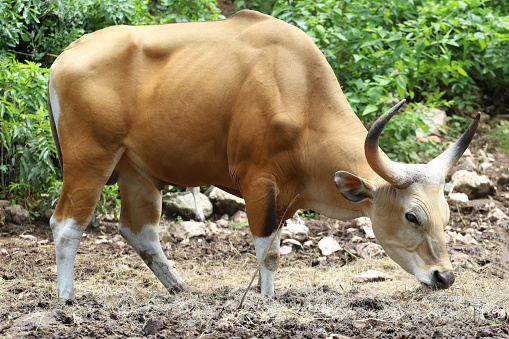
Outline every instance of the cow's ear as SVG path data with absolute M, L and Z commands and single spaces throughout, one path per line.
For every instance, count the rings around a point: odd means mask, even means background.
M 365 181 L 358 177 L 350 173 L 343 171 L 339 171 L 334 174 L 334 180 L 338 189 L 343 196 L 350 201 L 355 202 L 360 202 L 366 199 L 371 199 L 373 195 L 373 189 L 370 184 L 365 183 Z

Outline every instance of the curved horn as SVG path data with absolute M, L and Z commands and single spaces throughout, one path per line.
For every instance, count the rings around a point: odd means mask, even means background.
M 471 123 L 468 128 L 457 141 L 441 154 L 427 164 L 436 168 L 443 173 L 444 178 L 450 170 L 462 155 L 469 145 L 475 133 L 479 123 L 480 119 L 480 111 Z
M 398 163 L 392 161 L 380 151 L 379 144 L 379 138 L 383 129 L 391 118 L 393 117 L 406 100 L 404 99 L 378 118 L 368 132 L 365 142 L 365 154 L 369 165 L 379 176 L 397 188 L 402 189 L 408 187 L 412 182 L 407 170 L 407 165 Z

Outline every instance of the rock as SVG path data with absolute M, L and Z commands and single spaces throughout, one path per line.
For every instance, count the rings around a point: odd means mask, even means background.
M 53 317 L 58 321 L 64 324 L 71 324 L 73 320 L 73 319 L 61 310 L 57 309 L 55 310 L 53 310 L 52 313 Z
M 472 171 L 476 171 L 477 167 L 472 158 L 473 157 L 467 156 L 463 156 L 458 162 L 458 163 L 451 172 L 451 175 L 460 170 Z
M 164 195 L 162 199 L 163 213 L 169 216 L 176 214 L 187 220 L 196 218 L 196 214 L 194 200 L 193 196 L 191 192 L 171 192 Z M 207 196 L 199 192 L 200 201 L 205 218 L 209 218 L 212 214 L 213 208 L 212 204 Z
M 286 239 L 294 239 L 300 242 L 303 242 L 307 240 L 309 236 L 309 229 L 307 226 L 300 224 L 295 224 L 291 223 L 284 226 L 283 227 L 282 232 L 281 239 L 285 240 Z
M 4 226 L 5 224 L 6 217 L 6 213 L 3 207 L 0 207 L 0 227 Z
M 501 186 L 508 184 L 509 184 L 509 171 L 506 169 L 500 173 L 497 183 Z
M 335 252 L 338 251 L 342 250 L 342 248 L 336 240 L 332 237 L 325 237 L 319 241 L 318 246 L 322 254 L 322 255 L 326 256 L 330 255 Z
M 28 211 L 23 208 L 19 205 L 14 205 L 6 207 L 5 206 L 6 222 L 11 222 L 18 225 L 25 224 L 30 222 L 30 215 Z
M 477 245 L 478 243 L 472 236 L 471 234 L 467 234 L 463 236 L 462 234 L 458 234 L 456 238 L 456 241 L 462 244 L 469 245 Z
M 351 240 L 352 243 L 359 243 L 364 242 L 364 239 L 358 236 L 354 236 Z
M 361 273 L 358 274 L 353 277 L 353 282 L 356 283 L 361 283 L 372 282 L 389 280 L 393 280 L 393 277 L 387 274 L 374 270 L 369 270 L 369 271 Z
M 372 225 L 371 220 L 367 217 L 360 217 L 349 221 L 349 226 L 356 227 L 354 228 L 362 229 L 366 235 L 367 238 L 375 238 L 375 236 L 372 229 Z M 348 233 L 352 233 L 356 231 L 349 229 L 347 229 L 347 230 Z
M 11 201 L 5 200 L 0 200 L 0 208 L 5 208 L 12 205 Z
M 41 220 L 49 221 L 51 218 L 54 212 L 54 209 L 47 209 L 43 212 L 41 216 Z
M 218 233 L 219 231 L 216 224 L 211 222 L 206 224 L 206 232 L 211 235 L 214 235 Z
M 509 217 L 499 208 L 493 208 L 488 215 L 488 219 L 493 222 L 499 222 L 505 219 L 509 219 Z
M 463 193 L 452 193 L 448 195 L 448 199 L 452 202 L 456 202 L 454 203 L 461 202 L 468 202 L 469 200 L 469 199 L 467 195 Z
M 0 254 L 4 255 L 8 255 L 9 254 L 7 250 L 3 248 L 1 249 L 0 250 Z
M 291 253 L 293 248 L 291 247 L 293 246 L 288 246 L 284 245 L 280 247 L 280 255 L 287 255 Z
M 458 252 L 454 252 L 450 257 L 451 262 L 456 262 L 465 261 L 470 259 L 470 256 L 464 253 Z
M 201 236 L 206 236 L 205 225 L 203 222 L 198 222 L 186 221 L 184 222 L 176 223 L 174 228 L 170 232 L 178 239 L 182 241 L 191 238 Z
M 440 133 L 440 129 L 442 126 L 446 126 L 447 122 L 447 117 L 446 112 L 437 108 L 424 108 L 422 109 L 415 109 L 415 112 L 425 115 L 425 120 L 432 121 L 432 123 L 428 123 L 429 129 L 427 133 L 419 129 L 416 132 L 416 137 L 419 138 L 425 137 L 429 135 L 438 134 Z
M 299 216 L 298 212 L 297 212 L 291 218 L 287 220 L 287 224 L 296 224 L 305 225 L 304 219 Z
M 464 170 L 459 170 L 453 174 L 451 179 L 455 184 L 454 189 L 458 192 L 463 193 L 467 195 L 469 199 L 481 198 L 486 196 L 495 194 L 496 188 L 488 177 L 484 175 L 478 175 L 477 173 Z
M 361 319 L 353 321 L 353 326 L 356 328 L 363 328 L 369 326 L 377 326 L 377 325 L 386 323 L 386 321 L 379 319 L 371 318 L 367 318 L 369 319 Z
M 311 240 L 309 240 L 303 243 L 304 248 L 310 248 L 314 247 L 314 242 Z
M 235 214 L 238 210 L 245 211 L 245 200 L 236 196 L 226 192 L 216 187 L 213 187 L 208 194 L 208 198 L 209 198 L 213 205 L 214 213 L 219 214 L 227 214 L 231 215 Z
M 247 215 L 247 213 L 243 211 L 239 210 L 232 216 L 232 220 L 236 223 L 240 223 L 245 222 L 248 220 Z
M 220 219 L 216 221 L 217 226 L 219 226 L 225 228 L 229 226 L 229 224 L 228 220 L 222 219 Z
M 93 243 L 96 244 L 103 244 L 110 243 L 111 241 L 105 238 L 101 238 L 97 240 Z
M 487 170 L 485 169 L 487 169 L 493 166 L 494 165 L 490 162 L 484 162 L 480 164 L 480 167 L 483 172 Z
M 303 246 L 299 241 L 292 239 L 286 239 L 281 242 L 285 245 L 296 247 L 302 250 Z
M 372 258 L 378 256 L 383 256 L 385 253 L 381 245 L 373 243 L 364 243 L 356 246 L 356 250 L 358 254 L 360 254 L 363 258 L 367 259 Z
M 144 335 L 148 336 L 152 336 L 158 334 L 165 327 L 164 324 L 163 320 L 159 319 L 148 319 L 143 329 L 143 331 Z
M 37 238 L 35 236 L 31 235 L 20 235 L 20 239 L 21 238 L 33 241 L 37 241 Z
M 362 226 L 361 228 L 364 232 L 365 233 L 367 238 L 374 239 L 375 237 L 375 235 L 371 226 L 364 225 L 366 226 Z

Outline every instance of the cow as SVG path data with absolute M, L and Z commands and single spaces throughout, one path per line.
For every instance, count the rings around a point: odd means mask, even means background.
M 365 216 L 371 218 L 375 235 L 387 254 L 404 269 L 423 283 L 438 288 L 448 288 L 455 280 L 446 247 L 443 231 L 449 220 L 450 211 L 443 192 L 446 175 L 470 143 L 478 124 L 479 115 L 457 142 L 427 164 L 404 164 L 391 161 L 379 148 L 378 141 L 385 125 L 403 104 L 403 100 L 379 118 L 368 132 L 351 108 L 327 60 L 305 32 L 287 23 L 257 12 L 244 10 L 225 20 L 148 26 L 113 26 L 85 35 L 71 44 L 52 64 L 48 82 L 48 102 L 51 126 L 63 173 L 63 184 L 59 201 L 50 222 L 55 244 L 59 299 L 74 298 L 73 270 L 76 253 L 83 232 L 89 223 L 103 186 L 118 182 L 122 202 L 118 230 L 168 290 L 177 292 L 187 286 L 163 254 L 158 237 L 158 224 L 161 213 L 161 190 L 166 184 L 194 187 L 212 184 L 245 199 L 250 228 L 260 269 L 261 295 L 273 295 L 275 274 L 278 267 L 281 231 L 277 226 L 302 208 L 315 210 L 328 217 L 344 220 Z

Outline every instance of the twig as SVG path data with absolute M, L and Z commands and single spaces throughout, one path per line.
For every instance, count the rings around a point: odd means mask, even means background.
M 468 229 L 468 227 L 461 213 L 460 208 L 458 204 L 456 204 L 457 210 L 461 220 L 464 225 L 465 226 L 463 230 L 465 230 L 467 227 Z
M 354 258 L 358 260 L 360 258 L 358 257 L 352 253 L 347 249 L 345 248 L 344 250 L 349 254 L 354 257 Z
M 299 194 L 297 194 L 293 200 L 291 202 L 286 208 L 284 213 L 273 237 L 270 244 L 266 250 L 263 256 L 261 261 L 253 275 L 249 284 L 239 304 L 238 308 L 239 310 L 242 308 L 243 302 L 253 282 L 259 271 L 265 260 L 269 250 L 271 248 L 274 241 L 285 219 L 286 214 L 289 208 L 293 205 Z

